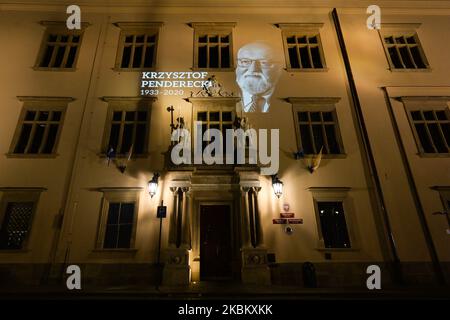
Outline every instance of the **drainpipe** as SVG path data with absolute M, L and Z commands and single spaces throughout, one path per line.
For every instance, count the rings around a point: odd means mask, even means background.
M 353 108 L 357 123 L 356 130 L 362 145 L 363 152 L 362 156 L 365 161 L 370 174 L 370 177 L 367 182 L 375 188 L 375 197 L 377 201 L 378 209 L 381 213 L 381 218 L 387 233 L 388 243 L 392 260 L 390 262 L 392 269 L 392 279 L 398 284 L 403 284 L 400 261 L 387 211 L 386 207 L 380 179 L 378 174 L 374 157 L 363 115 L 361 106 L 346 47 L 336 7 L 332 12 L 332 16 L 335 27 L 340 49 L 344 63 L 352 101 L 351 105 Z
M 396 121 L 389 95 L 386 87 L 382 87 L 385 98 L 388 111 L 392 127 L 393 127 L 395 137 L 400 153 L 407 177 L 409 186 L 416 208 L 419 219 L 426 242 L 432 261 L 433 268 L 435 273 L 436 279 L 440 285 L 445 285 L 445 278 L 442 269 L 432 237 L 430 230 L 427 223 L 425 213 L 414 178 L 410 164 L 408 160 L 407 153 L 401 138 L 400 130 Z

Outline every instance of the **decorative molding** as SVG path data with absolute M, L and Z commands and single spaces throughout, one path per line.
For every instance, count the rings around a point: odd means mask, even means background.
M 18 100 L 22 102 L 28 102 L 30 101 L 35 102 L 39 102 L 43 101 L 48 102 L 63 102 L 68 103 L 76 100 L 75 98 L 71 97 L 64 97 L 44 96 L 17 96 Z
M 93 190 L 103 192 L 103 193 L 108 192 L 139 192 L 143 190 L 145 188 L 141 187 L 102 187 L 98 188 L 94 188 Z
M 295 31 L 299 30 L 306 31 L 317 31 L 324 26 L 324 23 L 275 23 L 277 24 L 273 24 L 278 28 L 288 31 Z
M 406 29 L 411 30 L 415 30 L 420 28 L 421 24 L 422 23 L 381 23 L 381 30 L 389 29 L 390 30 L 394 29 L 395 30 L 404 30 Z
M 340 97 L 289 97 L 284 99 L 285 101 L 290 103 L 294 105 L 334 105 L 338 103 L 341 99 Z
M 60 27 L 65 29 L 69 32 L 75 32 L 80 30 L 74 29 L 76 30 L 71 30 L 67 29 L 66 22 L 67 21 L 40 21 L 39 24 L 46 27 Z M 81 22 L 81 26 L 83 30 L 84 29 L 92 25 L 88 22 Z
M 195 29 L 198 28 L 228 28 L 230 29 L 235 27 L 237 23 L 235 22 L 189 22 L 191 23 L 187 23 L 187 25 Z
M 43 192 L 48 190 L 47 188 L 43 187 L 0 187 L 0 192 Z
M 117 102 L 124 101 L 140 101 L 153 102 L 157 100 L 157 97 L 141 96 L 143 97 L 132 96 L 134 97 L 118 96 L 103 96 L 105 97 L 101 97 L 100 99 L 106 102 L 114 102 L 119 101 Z
M 160 28 L 165 24 L 162 22 L 117 22 L 112 24 L 122 29 L 126 29 L 145 28 L 152 29 L 156 28 Z

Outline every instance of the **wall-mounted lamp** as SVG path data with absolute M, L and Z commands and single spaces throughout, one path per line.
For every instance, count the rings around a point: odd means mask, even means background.
M 272 184 L 274 191 L 275 194 L 279 199 L 281 195 L 282 195 L 283 191 L 283 182 L 278 178 L 277 174 L 273 175 L 272 176 Z
M 151 198 L 157 193 L 158 185 L 159 173 L 154 173 L 153 177 L 152 178 L 148 183 L 148 191 L 151 197 Z

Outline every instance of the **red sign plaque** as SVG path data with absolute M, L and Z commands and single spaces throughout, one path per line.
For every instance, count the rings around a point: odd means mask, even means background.
M 291 224 L 303 224 L 303 219 L 288 219 L 290 225 Z
M 273 224 L 287 224 L 287 219 L 273 219 Z
M 284 213 L 280 213 L 280 217 L 283 218 L 294 218 L 294 213 L 282 212 Z

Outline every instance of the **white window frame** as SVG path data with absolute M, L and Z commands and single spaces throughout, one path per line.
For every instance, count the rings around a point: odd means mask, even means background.
M 421 144 L 419 136 L 414 125 L 416 120 L 412 119 L 411 111 L 446 111 L 448 117 L 450 120 L 450 109 L 449 105 L 450 97 L 400 97 L 400 101 L 403 103 L 405 111 L 415 142 L 416 146 L 418 150 L 418 155 L 422 157 L 450 157 L 450 148 L 448 153 L 426 153 L 424 149 Z M 434 141 L 431 139 L 434 149 Z M 432 120 L 430 120 L 424 122 L 427 123 Z
M 148 157 L 148 150 L 149 150 L 151 115 L 153 104 L 156 100 L 156 97 L 103 97 L 102 100 L 108 103 L 108 107 L 101 149 L 99 156 L 103 157 L 107 152 L 112 125 L 114 111 L 134 111 L 143 110 L 147 111 L 147 128 L 143 153 L 139 154 L 133 153 L 131 158 L 143 158 Z M 117 157 L 124 157 L 128 154 L 120 154 L 115 150 Z M 119 141 L 122 139 L 119 136 Z
M 298 112 L 333 112 L 333 121 L 335 125 L 336 135 L 336 139 L 339 146 L 341 152 L 338 154 L 323 154 L 322 157 L 325 158 L 345 158 L 346 156 L 344 145 L 340 128 L 336 105 L 342 99 L 335 97 L 314 97 L 306 98 L 294 97 L 290 97 L 286 100 L 292 104 L 292 108 L 294 121 L 297 145 L 297 150 L 303 150 L 301 139 L 300 126 L 299 128 Z M 304 157 L 312 157 L 315 155 L 308 154 Z
M 5 155 L 10 158 L 54 158 L 58 156 L 57 150 L 64 125 L 66 111 L 69 103 L 75 100 L 73 97 L 42 97 L 18 96 L 19 101 L 23 102 L 23 105 L 11 144 L 9 150 L 9 152 Z M 49 154 L 37 153 L 14 153 L 15 148 L 19 140 L 22 128 L 27 111 L 56 111 L 61 112 L 61 118 L 59 122 L 59 127 L 53 148 L 53 152 Z M 47 138 L 48 130 L 48 125 L 44 134 L 43 142 Z M 32 139 L 34 132 L 32 131 L 29 138 L 28 145 Z M 39 123 L 36 119 L 33 123 Z M 42 149 L 43 144 L 42 142 L 41 149 Z
M 193 61 L 193 65 L 192 70 L 197 71 L 235 71 L 235 63 L 233 45 L 234 42 L 233 37 L 233 29 L 237 23 L 231 22 L 195 22 L 189 24 L 194 30 Z M 219 68 L 200 67 L 198 66 L 199 36 L 202 35 L 210 35 L 212 34 L 222 36 L 229 35 L 229 47 L 230 67 L 226 68 L 218 67 Z M 209 65 L 209 58 L 207 60 L 207 65 Z M 207 55 L 209 56 L 209 50 L 207 50 Z M 219 49 L 219 55 L 221 54 Z
M 103 194 L 100 216 L 96 242 L 94 251 L 100 251 L 104 252 L 109 251 L 117 251 L 134 252 L 138 250 L 135 247 L 138 216 L 140 195 L 142 191 L 142 188 L 102 188 L 98 190 L 104 193 Z M 114 203 L 117 202 L 135 202 L 134 212 L 133 227 L 130 242 L 130 248 L 103 248 L 110 203 Z
M 389 66 L 389 70 L 393 72 L 427 72 L 431 71 L 431 68 L 425 53 L 424 48 L 420 41 L 418 31 L 421 25 L 420 23 L 382 23 L 381 27 L 378 31 L 379 36 L 382 43 Z M 408 37 L 414 36 L 417 45 L 423 62 L 427 68 L 396 68 L 393 62 L 389 53 L 388 46 L 385 41 L 385 37 L 389 36 L 397 37 L 401 36 Z M 412 62 L 415 64 L 414 60 L 411 55 Z
M 160 31 L 163 25 L 163 22 L 118 22 L 113 24 L 121 29 L 117 49 L 115 65 L 113 70 L 120 72 L 152 71 L 156 69 Z M 127 36 L 142 35 L 140 34 L 145 34 L 146 36 L 155 35 L 154 51 L 153 58 L 152 67 L 124 68 L 121 66 L 122 62 L 124 48 L 125 44 L 125 40 Z M 133 49 L 131 53 L 130 64 L 132 64 L 132 60 L 134 55 L 134 41 L 133 43 Z M 142 56 L 142 62 L 146 58 L 144 53 Z M 146 43 L 143 45 L 146 46 Z
M 286 63 L 286 70 L 289 72 L 324 72 L 328 71 L 320 33 L 320 29 L 323 27 L 324 23 L 283 23 L 275 25 L 281 29 L 282 38 L 284 50 L 285 59 Z M 306 37 L 311 37 L 316 36 L 318 41 L 317 44 L 312 45 L 318 47 L 321 61 L 322 65 L 322 68 L 315 68 L 312 59 L 312 54 L 310 50 L 311 45 L 309 43 L 305 45 L 308 49 L 310 56 L 311 68 L 295 68 L 291 67 L 291 63 L 288 50 L 291 45 L 287 43 L 287 38 L 292 36 L 299 37 L 307 36 Z M 300 55 L 297 49 L 297 53 L 299 60 L 300 65 L 301 63 Z M 295 46 L 298 48 L 298 45 Z
M 318 237 L 317 241 L 316 250 L 330 252 L 336 251 L 337 252 L 341 251 L 345 252 L 352 251 L 360 251 L 360 244 L 356 222 L 355 212 L 352 199 L 349 194 L 352 188 L 347 187 L 312 187 L 308 189 L 312 195 L 316 220 L 316 224 Z M 325 247 L 324 236 L 323 238 L 320 216 L 318 208 L 318 202 L 342 202 L 347 229 L 350 242 L 350 248 L 329 248 Z
M 77 70 L 77 64 L 83 40 L 84 32 L 86 28 L 91 24 L 82 22 L 80 31 L 76 29 L 72 30 L 68 30 L 65 22 L 45 21 L 41 21 L 40 24 L 46 28 L 42 39 L 40 48 L 35 65 L 33 69 L 37 71 L 60 71 L 73 72 Z M 48 38 L 50 34 L 53 34 L 69 36 L 80 36 L 78 43 L 75 45 L 78 47 L 76 53 L 72 67 L 68 68 L 62 67 L 41 67 L 40 65 L 44 57 L 47 48 Z M 69 52 L 66 48 L 62 62 L 63 67 L 66 64 Z M 52 54 L 51 62 L 55 60 L 57 51 L 56 47 Z M 57 44 L 60 42 L 54 42 Z M 69 44 L 73 44 L 71 41 Z

